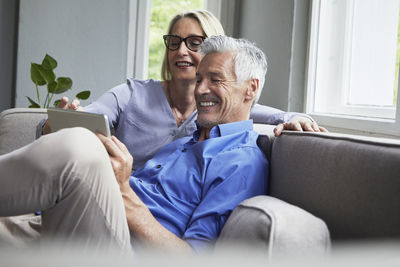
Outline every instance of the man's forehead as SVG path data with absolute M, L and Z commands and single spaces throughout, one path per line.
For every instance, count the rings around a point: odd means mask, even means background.
M 234 56 L 232 52 L 216 52 L 208 54 L 201 61 L 198 69 L 198 73 L 203 75 L 207 73 L 208 74 L 219 74 L 228 70 L 232 70 L 232 66 Z

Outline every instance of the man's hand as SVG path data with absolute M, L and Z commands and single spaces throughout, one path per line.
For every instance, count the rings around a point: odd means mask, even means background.
M 105 147 L 110 157 L 111 164 L 117 181 L 120 187 L 121 192 L 125 190 L 131 190 L 129 184 L 129 178 L 131 173 L 133 161 L 133 157 L 132 156 L 125 145 L 114 136 L 108 138 L 100 134 L 96 134 L 101 141 Z
M 117 181 L 120 187 L 121 194 L 124 202 L 128 225 L 131 233 L 134 237 L 153 247 L 155 246 L 164 249 L 170 249 L 191 252 L 191 248 L 189 244 L 175 235 L 159 223 L 154 217 L 150 211 L 129 185 L 129 179 L 133 162 L 133 158 L 124 144 L 114 136 L 108 138 L 101 134 L 97 134 L 98 137 L 104 145 L 109 155 L 112 167 Z
M 288 122 L 277 125 L 274 129 L 274 134 L 275 136 L 279 136 L 282 132 L 284 130 L 302 131 L 315 132 L 329 132 L 325 128 L 320 126 L 315 122 L 306 117 L 298 116 L 297 116 L 293 118 Z
M 68 97 L 64 96 L 65 97 L 62 97 L 60 101 L 56 107 L 58 108 L 65 109 L 75 110 L 79 111 L 83 111 L 84 109 L 81 105 L 80 107 L 80 102 L 78 99 L 74 99 L 70 104 L 69 101 Z M 51 133 L 51 131 L 48 120 L 46 120 L 42 130 L 42 134 L 46 134 Z

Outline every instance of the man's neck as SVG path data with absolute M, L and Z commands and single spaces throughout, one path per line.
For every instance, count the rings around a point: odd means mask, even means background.
M 210 130 L 210 128 L 202 127 L 200 133 L 199 137 L 198 142 L 205 141 L 203 140 L 209 139 L 210 135 L 211 128 Z
M 212 128 L 218 125 L 213 125 L 215 126 L 211 126 L 211 128 L 205 127 L 206 126 L 201 126 L 200 134 L 199 135 L 198 142 L 200 142 L 210 138 L 210 133 Z M 244 119 L 235 121 L 227 122 L 225 123 L 229 123 L 243 121 L 249 120 L 249 115 L 246 115 L 248 116 Z

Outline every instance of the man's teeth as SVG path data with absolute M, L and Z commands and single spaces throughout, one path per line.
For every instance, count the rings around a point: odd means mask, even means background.
M 191 66 L 194 65 L 188 62 L 177 62 L 177 64 L 176 62 L 177 66 Z
M 208 106 L 212 106 L 216 105 L 216 102 L 200 102 L 200 106 L 204 107 Z

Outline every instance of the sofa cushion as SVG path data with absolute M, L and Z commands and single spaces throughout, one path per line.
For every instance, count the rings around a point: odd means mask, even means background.
M 269 196 L 258 196 L 246 200 L 239 204 L 232 213 L 226 223 L 220 235 L 216 245 L 216 250 L 221 250 L 228 246 L 242 246 L 254 248 L 261 250 L 268 251 L 269 256 L 296 255 L 323 255 L 330 249 L 330 243 L 329 232 L 326 225 L 322 220 L 303 210 L 298 207 L 291 205 L 280 200 Z
M 273 140 L 274 136 L 274 134 L 273 130 L 276 126 L 277 125 L 262 124 L 258 123 L 254 123 L 253 128 L 256 132 L 262 135 L 265 135 L 269 137 L 269 139 Z
M 331 133 L 307 133 L 285 132 L 279 137 L 275 138 L 272 150 L 270 180 L 270 195 L 300 207 L 324 220 L 328 226 L 333 240 L 337 241 L 396 238 L 400 239 L 400 140 L 373 138 Z
M 47 117 L 46 109 L 15 108 L 6 110 L 0 113 L 0 155 L 4 154 L 28 144 L 35 140 L 36 136 L 36 127 L 42 119 Z

